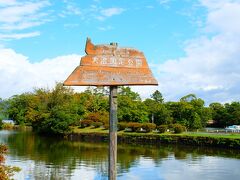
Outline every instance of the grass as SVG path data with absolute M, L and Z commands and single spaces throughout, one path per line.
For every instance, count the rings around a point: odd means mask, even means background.
M 216 133 L 200 133 L 202 132 L 197 133 L 193 132 L 186 132 L 188 133 L 183 133 L 183 135 L 191 136 L 196 137 L 210 137 L 223 138 L 227 138 L 240 139 L 240 134 L 234 134 L 228 133 L 224 134 Z
M 195 132 L 185 132 L 180 134 L 166 133 L 162 133 L 162 134 L 154 132 L 146 133 L 127 132 L 122 131 L 118 131 L 118 133 L 119 135 L 124 134 L 137 136 L 146 135 L 166 136 L 170 135 L 179 136 L 183 136 L 200 137 L 205 137 L 222 138 L 227 138 L 236 139 L 240 139 L 240 134 L 234 134 L 226 133 L 228 134 L 213 133 Z M 72 127 L 73 134 L 74 133 L 107 133 L 110 131 L 103 128 L 98 128 L 88 127 L 84 128 Z
M 76 127 L 72 127 L 73 133 L 108 133 L 108 130 L 106 130 L 102 128 L 96 128 L 90 127 L 82 128 Z

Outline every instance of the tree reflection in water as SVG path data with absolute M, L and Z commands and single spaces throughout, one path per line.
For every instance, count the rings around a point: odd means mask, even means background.
M 70 179 L 73 177 L 78 177 L 83 179 L 91 174 L 94 179 L 107 179 L 108 165 L 108 143 L 73 142 L 60 139 L 53 137 L 44 137 L 36 135 L 31 132 L 0 131 L 0 142 L 7 144 L 10 150 L 9 155 L 10 159 L 23 163 L 29 160 L 34 162 L 34 166 L 31 171 L 24 174 L 30 174 L 32 179 Z M 207 156 L 210 157 L 225 157 L 229 158 L 240 159 L 240 152 L 234 150 L 192 147 L 183 147 L 170 145 L 154 146 L 129 145 L 119 144 L 118 147 L 118 160 L 117 158 L 118 174 L 119 178 L 130 172 L 132 167 L 140 167 L 143 160 L 150 160 L 153 164 L 152 168 L 160 167 L 162 163 L 171 160 L 187 162 L 191 164 L 197 163 Z

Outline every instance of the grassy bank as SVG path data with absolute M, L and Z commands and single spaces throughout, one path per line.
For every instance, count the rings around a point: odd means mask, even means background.
M 162 144 L 160 143 L 169 144 L 178 144 L 196 146 L 209 146 L 214 147 L 229 148 L 240 149 L 240 134 L 223 134 L 201 133 L 195 133 L 189 132 L 180 134 L 176 134 L 164 133 L 162 134 L 153 132 L 149 133 L 136 133 L 120 131 L 118 133 L 118 142 L 122 143 L 135 144 Z M 72 133 L 67 137 L 72 140 L 97 141 L 108 141 L 108 130 L 104 130 L 100 128 L 94 128 L 88 127 L 82 129 L 74 128 Z

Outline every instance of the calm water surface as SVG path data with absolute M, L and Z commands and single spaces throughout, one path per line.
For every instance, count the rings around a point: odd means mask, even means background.
M 103 143 L 71 142 L 54 138 L 40 137 L 30 132 L 16 131 L 0 131 L 0 143 L 6 143 L 9 147 L 9 152 L 6 163 L 9 165 L 21 167 L 22 171 L 14 176 L 14 179 L 21 180 L 33 180 L 37 179 L 42 180 L 66 180 L 70 179 L 77 180 L 94 180 L 107 179 L 108 153 L 108 145 Z M 118 179 L 123 180 L 202 180 L 240 180 L 240 152 L 235 150 L 202 148 L 192 147 L 166 146 L 140 146 L 118 145 Z

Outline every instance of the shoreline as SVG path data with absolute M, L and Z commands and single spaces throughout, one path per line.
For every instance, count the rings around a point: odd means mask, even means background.
M 226 148 L 235 149 L 240 149 L 240 138 L 218 137 L 208 136 L 204 136 L 198 135 L 198 136 L 182 134 L 155 134 L 133 133 L 118 133 L 118 143 L 134 144 L 147 145 L 154 145 L 169 144 L 193 146 L 208 147 Z M 108 142 L 108 133 L 90 132 L 79 132 L 77 133 L 72 133 L 65 136 L 65 139 L 73 141 L 106 142 Z

